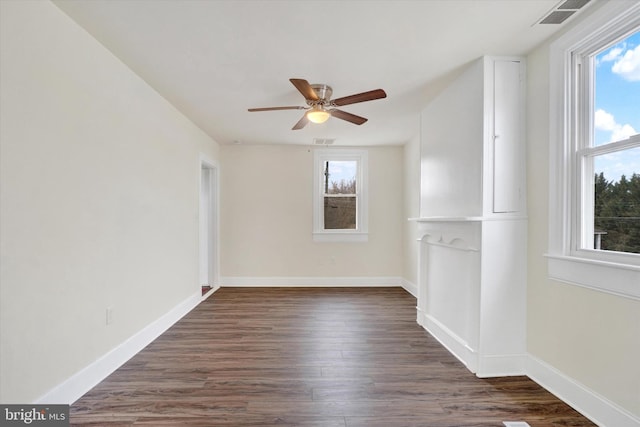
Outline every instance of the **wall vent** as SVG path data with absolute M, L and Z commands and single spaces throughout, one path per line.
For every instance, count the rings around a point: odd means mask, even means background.
M 537 22 L 537 24 L 561 24 L 573 15 L 579 10 L 589 3 L 590 0 L 563 0 Z
M 328 138 L 314 138 L 313 140 L 313 144 L 316 145 L 332 145 L 335 141 L 335 137 L 334 139 Z

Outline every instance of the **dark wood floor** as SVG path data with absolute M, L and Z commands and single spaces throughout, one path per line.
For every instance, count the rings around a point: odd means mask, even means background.
M 419 426 L 438 427 L 503 426 L 503 421 L 526 421 L 532 426 L 590 426 L 594 425 L 526 377 L 479 379 L 469 372 L 427 333 L 415 323 L 415 299 L 400 288 L 314 288 L 308 289 L 274 288 L 266 289 L 222 288 L 108 378 L 71 406 L 71 425 L 222 426 Z

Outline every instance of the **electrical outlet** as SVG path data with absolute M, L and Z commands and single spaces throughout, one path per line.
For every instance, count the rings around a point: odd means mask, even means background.
M 111 307 L 107 307 L 106 310 L 106 325 L 110 325 L 113 321 L 113 308 Z

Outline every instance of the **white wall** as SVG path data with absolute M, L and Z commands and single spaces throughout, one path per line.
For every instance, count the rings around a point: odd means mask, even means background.
M 402 231 L 404 222 L 403 211 L 403 152 L 402 147 L 368 147 L 369 177 L 369 241 L 365 243 L 340 243 L 312 242 L 313 146 L 287 146 L 231 145 L 221 147 L 223 167 L 221 179 L 223 190 L 221 197 L 221 210 L 222 285 L 243 283 L 244 278 L 307 278 L 312 281 L 316 278 L 359 277 L 401 277 L 403 265 Z M 261 282 L 252 280 L 255 285 Z
M 403 279 L 413 287 L 417 287 L 418 255 L 418 227 L 416 221 L 408 221 L 409 218 L 415 218 L 420 217 L 420 135 L 416 134 L 413 138 L 405 143 L 403 164 L 404 172 L 404 233 L 403 238 L 404 246 L 403 269 Z
M 640 418 L 640 301 L 615 296 L 553 281 L 547 278 L 547 264 L 544 255 L 547 251 L 549 224 L 548 220 L 549 132 L 549 44 L 545 43 L 528 56 L 527 128 L 528 205 L 529 228 L 528 235 L 528 351 L 530 355 L 549 365 L 563 375 L 595 392 L 605 399 Z
M 44 1 L 4 1 L 0 3 L 1 55 L 0 68 L 1 177 L 0 378 L 0 402 L 32 402 L 198 292 L 198 214 L 199 152 L 216 159 L 218 146 L 116 58 L 52 4 Z M 106 307 L 113 307 L 113 323 L 106 326 Z
M 467 216 L 482 215 L 482 193 L 483 125 L 483 62 L 479 60 L 473 62 L 459 77 L 428 104 L 422 112 L 421 134 L 422 136 L 420 217 L 442 216 Z

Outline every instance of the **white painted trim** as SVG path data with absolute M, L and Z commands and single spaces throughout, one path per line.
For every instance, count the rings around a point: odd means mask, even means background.
M 437 340 L 454 356 L 459 360 L 473 373 L 477 372 L 478 358 L 478 354 L 468 344 L 468 343 L 432 316 L 425 314 L 423 317 L 423 327 Z
M 419 223 L 442 222 L 475 222 L 498 221 L 515 221 L 526 220 L 529 218 L 525 215 L 519 214 L 505 214 L 499 213 L 500 217 L 495 215 L 491 216 L 471 216 L 449 217 L 442 216 L 422 217 L 408 218 L 408 221 L 414 221 Z
M 622 427 L 640 427 L 640 419 L 582 384 L 567 376 L 552 366 L 532 355 L 529 355 L 526 369 L 528 377 L 571 406 L 599 426 Z
M 479 378 L 484 378 L 501 377 L 526 375 L 527 354 L 510 354 L 506 355 L 479 355 L 478 360 L 478 368 L 476 374 Z
M 401 278 L 401 286 L 409 293 L 413 296 L 417 298 L 418 292 L 418 290 L 417 285 L 403 278 L 402 280 Z
M 216 285 L 212 287 L 206 294 L 202 295 L 201 300 L 202 301 L 206 300 L 207 299 L 214 293 L 220 289 L 220 285 Z
M 339 232 L 324 231 L 320 232 L 313 232 L 313 242 L 334 242 L 357 243 L 368 242 L 368 233 L 362 232 L 353 232 L 345 231 Z
M 199 304 L 202 300 L 201 291 L 187 298 L 165 314 L 101 357 L 40 397 L 33 404 L 71 404 L 99 383 L 143 349 Z
M 526 375 L 527 354 L 487 355 L 483 356 L 469 346 L 467 342 L 433 317 L 427 314 L 422 314 L 418 308 L 418 323 L 437 340 L 454 356 L 459 360 L 473 373 L 482 378 Z
M 548 275 L 551 279 L 568 284 L 587 288 L 630 299 L 640 300 L 640 267 L 628 265 L 588 259 L 565 256 L 546 255 L 548 262 Z
M 402 277 L 244 277 L 234 276 L 234 277 L 221 277 L 221 286 L 226 287 L 402 287 Z
M 418 325 L 426 329 L 426 316 L 419 306 L 417 306 L 416 309 L 416 316 Z

